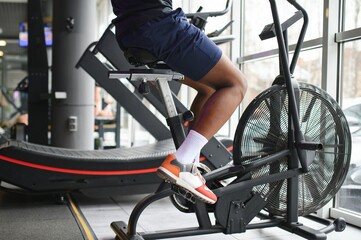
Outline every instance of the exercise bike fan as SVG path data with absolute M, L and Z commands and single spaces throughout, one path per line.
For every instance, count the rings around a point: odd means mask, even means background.
M 318 142 L 324 145 L 322 149 L 316 151 L 314 158 L 307 159 L 310 163 L 308 172 L 300 175 L 298 181 L 298 216 L 305 216 L 319 209 L 332 199 L 341 186 L 346 176 L 350 161 L 351 147 L 351 137 L 346 119 L 337 103 L 324 91 L 314 86 L 304 83 L 300 83 L 299 98 L 299 122 L 306 141 Z M 289 128 L 289 111 L 287 91 L 285 86 L 275 85 L 257 96 L 247 108 L 241 118 L 236 131 L 234 143 L 234 163 L 248 166 L 258 159 L 287 148 L 289 143 Z M 287 208 L 287 179 L 276 182 L 264 184 L 253 187 L 253 191 L 259 193 L 268 200 L 265 208 L 269 213 L 280 216 L 285 216 Z M 251 171 L 251 178 L 257 178 L 288 170 L 288 156 L 282 159 L 262 166 Z

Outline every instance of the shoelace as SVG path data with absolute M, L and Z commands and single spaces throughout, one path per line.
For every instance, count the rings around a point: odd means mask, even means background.
M 193 164 L 191 172 L 192 174 L 199 177 L 199 178 L 202 182 L 204 185 L 206 182 L 206 181 L 203 177 L 198 169 L 196 164 Z

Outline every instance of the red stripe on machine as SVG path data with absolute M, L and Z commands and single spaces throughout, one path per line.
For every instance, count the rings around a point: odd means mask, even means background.
M 126 170 L 106 171 L 84 170 L 70 169 L 54 167 L 31 163 L 19 160 L 12 158 L 6 156 L 0 155 L 0 159 L 4 161 L 24 166 L 43 170 L 47 171 L 58 172 L 73 174 L 88 175 L 130 175 L 137 174 L 152 173 L 157 171 L 157 168 L 140 169 L 134 170 Z

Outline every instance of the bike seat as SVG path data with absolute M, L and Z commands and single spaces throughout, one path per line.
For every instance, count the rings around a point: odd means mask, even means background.
M 146 65 L 151 66 L 158 64 L 159 60 L 159 59 L 152 54 L 152 53 L 145 49 L 139 48 L 129 48 L 124 51 L 124 55 L 127 60 L 130 64 L 139 67 L 137 66 L 142 66 Z

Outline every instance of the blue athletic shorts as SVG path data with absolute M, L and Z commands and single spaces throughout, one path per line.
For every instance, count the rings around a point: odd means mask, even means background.
M 158 58 L 163 61 L 174 70 L 183 74 L 193 80 L 199 80 L 211 70 L 219 60 L 222 54 L 218 46 L 213 42 L 200 30 L 189 22 L 181 9 L 177 9 L 163 17 L 149 21 L 136 30 L 122 37 L 116 36 L 121 45 L 126 48 L 135 47 L 146 49 L 154 54 Z

